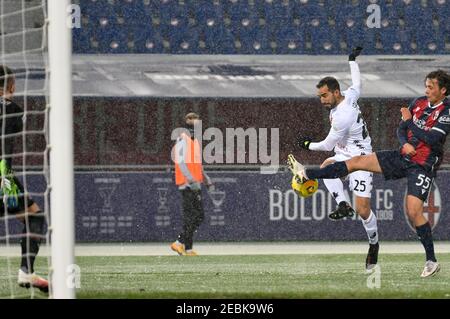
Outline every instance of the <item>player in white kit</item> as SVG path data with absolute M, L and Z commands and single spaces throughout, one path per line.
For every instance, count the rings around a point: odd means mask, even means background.
M 355 60 L 363 48 L 357 47 L 349 56 L 349 63 L 351 72 L 352 84 L 346 91 L 341 92 L 339 83 L 334 77 L 325 77 L 317 84 L 318 94 L 322 105 L 329 109 L 331 126 L 328 136 L 322 142 L 314 143 L 308 138 L 298 137 L 298 145 L 306 150 L 321 151 L 330 151 L 334 149 L 335 155 L 327 159 L 322 163 L 321 168 L 337 161 L 344 161 L 356 156 L 372 153 L 371 139 L 357 102 L 361 92 L 361 83 L 359 67 Z M 355 171 L 347 176 L 349 183 L 349 187 L 355 194 L 355 210 L 361 218 L 369 240 L 369 250 L 366 260 L 366 269 L 371 270 L 377 263 L 379 246 L 378 242 L 377 219 L 370 207 L 373 173 L 365 171 Z M 323 179 L 327 188 L 333 196 L 338 204 L 338 208 L 328 216 L 332 219 L 339 219 L 353 216 L 355 211 L 350 205 L 350 201 L 344 192 L 344 187 L 342 179 Z

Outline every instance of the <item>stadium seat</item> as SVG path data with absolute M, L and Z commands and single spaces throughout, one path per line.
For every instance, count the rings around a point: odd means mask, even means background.
M 124 18 L 124 23 L 129 26 L 130 25 L 140 24 L 144 21 L 148 20 L 149 18 L 145 9 L 144 0 L 124 0 L 116 2 L 115 9 L 116 14 Z
M 180 19 L 184 19 L 187 21 L 189 17 L 188 7 L 185 5 L 181 5 L 178 1 L 174 0 L 166 0 L 160 2 L 158 10 L 159 10 L 158 17 L 159 15 L 161 26 L 166 25 L 170 25 L 171 21 L 175 18 Z
M 411 35 L 407 31 L 397 28 L 393 26 L 388 26 L 381 29 L 380 33 L 380 41 L 382 45 L 382 49 L 384 54 L 412 54 L 411 41 Z
M 381 54 L 382 52 L 377 51 L 376 46 L 376 41 L 378 32 L 377 29 L 371 29 L 361 26 L 357 28 L 355 27 L 340 33 L 339 36 L 340 42 L 346 42 L 346 50 L 339 52 L 342 54 L 346 54 L 353 48 L 358 46 L 362 46 L 365 48 L 364 51 L 365 54 Z
M 358 9 L 358 7 L 352 6 L 343 6 L 337 11 L 335 15 L 336 29 L 338 34 L 345 33 L 355 33 L 355 30 L 362 30 L 365 26 L 365 13 Z
M 204 35 L 206 51 L 210 54 L 232 54 L 236 53 L 236 49 L 234 43 L 234 38 L 230 31 L 222 25 L 218 25 L 204 29 Z
M 306 44 L 304 30 L 301 28 L 294 28 L 287 26 L 284 28 L 280 29 L 276 35 L 276 45 L 277 43 L 276 52 L 278 54 L 306 54 L 305 47 Z
M 270 46 L 269 38 L 267 30 L 263 28 L 256 28 L 252 29 L 248 29 L 244 32 L 240 32 L 240 36 L 239 38 L 242 48 L 238 49 L 238 53 L 243 54 L 265 54 L 269 53 L 271 49 Z
M 87 54 L 94 53 L 94 51 L 91 45 L 92 31 L 90 28 L 73 28 L 72 30 L 73 42 L 73 52 L 76 53 L 83 53 Z
M 160 25 L 161 35 L 166 39 L 168 39 L 171 47 L 176 47 L 182 37 L 183 39 L 185 34 L 185 30 L 190 29 L 189 23 L 189 19 L 188 8 L 184 5 L 179 5 L 177 2 L 169 1 L 168 2 L 160 4 Z
M 334 16 L 337 11 L 339 7 L 343 5 L 343 0 L 322 0 L 322 5 L 323 7 L 326 11 L 329 16 Z
M 170 51 L 173 54 L 199 54 L 199 31 L 195 28 L 188 28 L 190 29 L 185 29 L 171 35 L 169 35 Z
M 111 27 L 115 27 L 118 23 L 117 15 L 114 13 L 106 13 L 102 15 L 89 15 L 88 18 L 88 23 L 87 27 L 94 29 L 94 30 L 100 27 L 106 27 L 107 25 Z
M 309 2 L 305 4 L 297 3 L 294 7 L 294 12 L 299 16 L 300 20 L 300 25 L 307 30 L 316 29 L 321 29 L 328 28 L 328 18 L 326 9 L 323 7 Z
M 227 13 L 231 23 L 229 27 L 233 35 L 240 37 L 241 35 L 241 30 L 248 29 L 246 32 L 252 32 L 252 30 L 258 27 L 258 16 L 256 11 L 248 5 L 248 2 L 244 0 L 236 0 L 236 2 L 229 0 L 228 4 Z
M 368 29 L 366 22 L 366 10 L 361 10 L 359 6 L 347 5 L 343 5 L 338 10 L 335 16 L 335 20 L 336 24 L 334 28 L 337 30 L 336 36 L 339 40 L 340 53 L 345 54 L 352 48 L 358 46 L 365 46 L 365 54 L 374 54 L 380 52 L 376 52 L 376 35 L 377 31 L 374 29 Z M 341 49 L 340 45 L 342 42 L 347 46 Z
M 260 14 L 261 18 L 263 18 L 265 22 L 264 28 L 266 28 L 268 33 L 275 34 L 284 27 L 294 27 L 294 23 L 293 8 L 292 1 L 268 0 L 259 0 L 257 3 L 257 9 Z
M 128 42 L 128 28 L 100 28 L 96 33 L 96 38 L 99 44 L 99 52 L 108 54 L 111 53 L 129 53 Z
M 433 29 L 420 29 L 416 31 L 417 47 L 417 54 L 436 54 L 439 52 L 443 52 L 445 48 L 444 39 L 444 35 L 437 30 Z
M 429 2 L 437 16 L 439 24 L 439 28 L 441 33 L 446 32 L 450 32 L 450 24 L 449 20 L 450 14 L 450 0 L 430 0 Z
M 336 37 L 330 29 L 321 27 L 323 28 L 317 27 L 319 28 L 313 28 L 309 29 L 309 34 L 311 42 L 311 54 L 335 54 L 339 53 L 339 44 L 338 37 Z
M 191 9 L 194 14 L 194 17 L 198 26 L 203 29 L 209 26 L 212 26 L 220 24 L 223 25 L 223 20 L 224 16 L 222 6 L 211 1 L 206 1 L 202 5 L 198 5 L 197 0 L 190 0 L 186 2 L 187 6 Z
M 417 36 L 420 31 L 424 29 L 427 29 L 431 31 L 435 29 L 435 27 L 433 24 L 433 13 L 431 7 L 424 7 L 420 5 L 420 1 L 412 1 L 408 4 L 403 3 L 401 7 L 403 10 L 403 16 L 405 23 L 405 28 L 409 30 L 413 36 Z
M 164 53 L 163 42 L 161 35 L 158 30 L 153 29 L 152 26 L 150 26 L 146 28 L 136 27 L 132 30 L 132 34 L 134 42 L 134 53 Z
M 364 44 L 366 54 L 442 54 L 448 52 L 445 42 L 450 32 L 449 16 L 450 12 L 449 0 L 430 0 L 424 1 L 408 0 L 361 0 L 357 1 L 339 0 L 231 0 L 203 1 L 200 6 L 198 0 L 114 0 L 79 0 L 83 17 L 83 30 L 74 30 L 74 52 L 81 53 L 99 52 L 124 53 L 128 47 L 129 52 L 166 53 L 190 53 L 229 54 L 239 53 L 252 54 L 270 53 L 291 54 L 346 54 L 351 47 Z M 382 9 L 381 29 L 367 27 L 367 5 L 376 2 Z M 131 33 L 135 42 L 127 38 Z
M 80 6 L 82 14 L 85 14 L 89 16 L 98 17 L 106 15 L 110 15 L 114 14 L 114 5 L 112 5 L 107 1 L 109 0 L 83 0 L 80 2 Z

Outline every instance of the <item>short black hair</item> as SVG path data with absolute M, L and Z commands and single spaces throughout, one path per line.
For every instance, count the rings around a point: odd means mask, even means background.
M 329 89 L 329 90 L 333 92 L 337 90 L 341 91 L 340 90 L 340 86 L 339 83 L 336 78 L 332 77 L 326 77 L 322 79 L 321 79 L 317 85 L 316 86 L 318 89 L 326 85 Z
M 448 96 L 450 93 L 450 75 L 445 71 L 441 69 L 438 69 L 438 70 L 431 72 L 426 76 L 425 81 L 428 79 L 436 79 L 438 83 L 440 89 L 445 88 L 446 88 L 446 91 L 445 96 Z
M 0 90 L 3 90 L 9 86 L 15 78 L 14 73 L 10 68 L 4 65 L 0 65 Z

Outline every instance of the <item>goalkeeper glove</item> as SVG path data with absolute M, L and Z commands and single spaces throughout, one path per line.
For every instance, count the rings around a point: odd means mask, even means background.
M 349 61 L 355 61 L 357 56 L 359 56 L 361 52 L 363 49 L 364 48 L 357 46 L 359 47 L 354 48 L 352 51 L 352 52 L 349 56 Z
M 14 176 L 12 171 L 9 168 L 5 160 L 0 160 L 0 180 L 1 178 L 0 185 L 0 195 L 4 197 L 3 200 L 6 199 L 8 208 L 16 208 L 18 205 L 18 198 L 20 190 L 19 190 L 18 186 L 14 180 Z
M 310 144 L 311 144 L 311 140 L 308 138 L 303 137 L 299 137 L 297 140 L 297 144 L 302 148 L 308 150 L 309 150 Z

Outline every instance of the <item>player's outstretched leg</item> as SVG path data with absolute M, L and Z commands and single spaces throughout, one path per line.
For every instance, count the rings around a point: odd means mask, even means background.
M 293 175 L 297 177 L 303 182 L 307 180 L 309 179 L 306 176 L 304 171 L 305 169 L 304 165 L 300 164 L 291 153 L 288 156 L 287 164 Z

